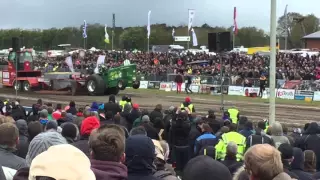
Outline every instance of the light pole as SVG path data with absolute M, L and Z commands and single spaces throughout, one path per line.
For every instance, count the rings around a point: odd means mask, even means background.
M 276 80 L 275 76 L 276 72 L 276 24 L 276 0 L 271 0 L 271 5 L 270 24 L 270 60 L 269 77 L 269 81 L 270 87 L 269 85 L 270 90 L 269 105 L 269 123 L 271 124 L 275 122 L 275 100 L 276 96 L 275 87 Z

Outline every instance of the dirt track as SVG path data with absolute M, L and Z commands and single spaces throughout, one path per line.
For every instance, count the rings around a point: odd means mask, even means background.
M 288 104 L 277 105 L 276 113 L 276 120 L 291 127 L 296 126 L 301 126 L 308 122 L 317 120 L 320 108 L 316 107 L 299 106 L 295 106 Z M 120 93 L 117 97 L 118 101 L 124 93 L 131 95 L 133 101 L 138 103 L 141 108 L 145 108 L 152 110 L 156 104 L 162 104 L 165 109 L 172 105 L 177 106 L 184 100 L 184 96 L 176 96 L 171 93 L 167 95 L 163 93 L 157 95 L 156 90 L 152 91 L 136 91 L 131 90 Z M 18 99 L 21 99 L 23 105 L 32 105 L 38 98 L 42 98 L 46 102 L 67 104 L 73 99 L 78 105 L 82 105 L 90 104 L 94 101 L 99 102 L 108 102 L 108 96 L 100 96 L 96 97 L 92 96 L 77 96 L 55 95 L 46 95 L 34 93 L 19 93 Z M 225 108 L 235 106 L 239 109 L 241 114 L 247 116 L 250 120 L 257 121 L 268 117 L 268 104 L 264 103 L 254 103 L 243 101 L 227 101 L 225 104 Z M 220 116 L 220 98 L 208 96 L 190 95 L 192 101 L 195 106 L 197 113 L 204 114 L 210 109 L 215 110 L 217 115 Z M 11 89 L 6 89 L 0 88 L 0 97 L 4 98 L 15 99 L 15 92 Z

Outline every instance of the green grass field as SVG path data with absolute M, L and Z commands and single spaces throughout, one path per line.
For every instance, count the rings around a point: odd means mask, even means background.
M 152 95 L 163 96 L 176 96 L 185 97 L 188 95 L 184 93 L 180 94 L 176 94 L 176 92 L 167 92 L 158 90 L 148 89 L 127 89 L 119 93 L 122 93 L 120 94 L 131 93 L 135 93 Z M 243 102 L 260 103 L 268 103 L 269 101 L 268 99 L 254 98 L 246 97 L 242 96 L 238 96 L 224 95 L 224 100 L 229 101 L 239 101 Z M 292 100 L 280 99 L 276 99 L 276 103 L 279 104 L 299 105 L 303 106 L 307 106 L 320 107 L 320 101 L 304 102 L 306 101 L 300 100 Z M 198 98 L 202 98 L 220 100 L 220 95 L 215 95 L 217 96 L 206 94 L 194 94 L 190 95 L 190 96 Z

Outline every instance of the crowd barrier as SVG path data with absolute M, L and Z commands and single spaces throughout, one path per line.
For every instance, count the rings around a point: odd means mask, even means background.
M 212 94 L 212 95 L 216 94 L 221 93 L 221 89 L 224 94 L 238 96 L 255 97 L 259 95 L 259 88 L 257 87 L 230 86 L 224 86 L 219 85 L 209 84 L 196 84 L 192 83 L 190 89 L 195 93 L 208 94 Z M 278 88 L 275 90 L 276 98 L 282 99 L 293 100 L 316 101 L 320 101 L 320 91 L 312 91 L 302 90 L 288 89 Z M 165 91 L 169 92 L 172 91 L 176 91 L 177 87 L 176 82 L 147 81 L 140 81 L 140 89 L 157 89 L 161 91 Z M 263 93 L 262 98 L 267 99 L 270 95 L 270 89 L 267 87 Z M 186 90 L 185 89 L 185 83 L 182 83 L 182 91 Z

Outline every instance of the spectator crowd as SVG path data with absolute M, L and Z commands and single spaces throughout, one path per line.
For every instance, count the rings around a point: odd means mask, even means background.
M 0 120 L 0 168 L 0 179 L 6 179 L 21 180 L 25 179 L 44 180 L 162 180 L 232 180 L 284 180 L 295 179 L 308 180 L 320 178 L 320 127 L 316 122 L 306 123 L 303 129 L 295 128 L 292 133 L 288 133 L 288 128 L 277 122 L 270 125 L 266 119 L 255 124 L 239 112 L 234 113 L 232 109 L 225 112 L 223 117 L 217 117 L 213 110 L 209 110 L 207 116 L 199 116 L 191 105 L 191 98 L 187 97 L 181 106 L 174 106 L 164 109 L 161 104 L 156 105 L 152 112 L 140 108 L 138 103 L 125 96 L 117 103 L 115 95 L 109 95 L 109 101 L 103 104 L 93 103 L 84 107 L 77 106 L 76 102 L 70 102 L 68 106 L 64 107 L 60 104 L 44 103 L 39 99 L 30 110 L 23 107 L 18 100 L 13 101 L 3 100 L 0 104 L 1 113 Z
M 90 51 L 88 50 L 82 59 L 77 52 L 72 55 L 75 69 L 94 69 L 98 56 L 103 54 L 106 55 L 105 62 L 107 67 L 113 67 L 121 65 L 125 59 L 129 59 L 133 63 L 137 64 L 137 72 L 145 76 L 165 76 L 170 73 L 174 73 L 178 70 L 187 70 L 191 69 L 193 73 L 198 73 L 203 75 L 214 76 L 218 75 L 221 71 L 220 67 L 223 67 L 223 71 L 225 76 L 235 79 L 242 79 L 251 78 L 258 79 L 262 73 L 268 74 L 269 58 L 268 56 L 261 54 L 247 55 L 236 53 L 218 54 L 214 55 L 206 53 L 178 52 L 168 52 L 164 53 L 158 52 L 149 52 L 110 51 Z M 316 78 L 317 73 L 316 70 L 319 65 L 319 55 L 305 56 L 299 54 L 277 53 L 277 70 L 276 79 L 298 80 L 312 80 L 320 78 Z M 37 69 L 41 69 L 45 71 L 68 71 L 64 56 L 52 58 L 38 56 L 34 58 L 34 65 Z M 1 64 L 5 64 L 5 57 L 0 60 Z

